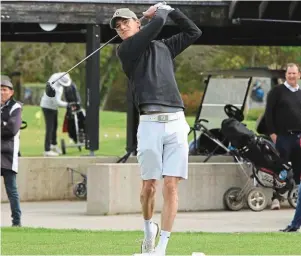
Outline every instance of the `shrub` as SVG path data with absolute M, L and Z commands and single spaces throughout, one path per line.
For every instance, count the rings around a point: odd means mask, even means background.
M 202 98 L 203 96 L 203 92 L 199 91 L 195 91 L 191 93 L 182 93 L 182 96 L 181 94 L 184 103 L 185 109 L 185 114 L 189 116 L 194 115 L 196 114 Z

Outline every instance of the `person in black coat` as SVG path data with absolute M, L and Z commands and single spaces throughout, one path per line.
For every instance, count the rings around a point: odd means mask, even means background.
M 19 196 L 17 187 L 16 176 L 18 172 L 18 157 L 20 140 L 19 138 L 20 130 L 22 122 L 21 115 L 22 108 L 21 104 L 13 99 L 14 92 L 12 83 L 8 80 L 1 80 L 1 176 L 3 176 L 4 180 L 5 187 L 10 204 L 12 215 L 12 226 L 21 226 L 21 212 Z
M 291 162 L 294 173 L 294 179 L 297 184 L 300 184 L 301 160 L 301 91 L 297 81 L 300 79 L 300 69 L 297 64 L 291 63 L 287 65 L 286 74 L 286 80 L 284 83 L 277 86 L 271 90 L 268 96 L 265 114 L 265 121 L 268 133 L 273 142 L 276 144 L 276 147 L 279 152 L 281 157 L 287 162 Z M 291 224 L 286 228 L 281 231 L 289 232 L 298 230 L 301 225 L 301 204 L 300 200 L 301 194 L 301 190 L 299 185 L 299 196 L 295 216 Z M 271 209 L 280 209 L 279 195 L 278 191 L 274 190 Z

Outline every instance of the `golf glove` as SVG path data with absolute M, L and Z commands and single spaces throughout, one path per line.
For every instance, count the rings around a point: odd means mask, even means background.
M 166 5 L 166 2 L 162 2 L 155 4 L 154 7 L 158 7 L 157 8 L 163 5 Z
M 161 5 L 157 8 L 159 9 L 163 9 L 168 11 L 172 11 L 175 9 L 168 5 Z

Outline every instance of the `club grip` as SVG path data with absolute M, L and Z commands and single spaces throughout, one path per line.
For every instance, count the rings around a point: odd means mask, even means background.
M 55 91 L 51 86 L 49 82 L 47 82 L 46 85 L 46 90 L 45 91 L 47 96 L 50 97 L 55 97 L 56 93 Z

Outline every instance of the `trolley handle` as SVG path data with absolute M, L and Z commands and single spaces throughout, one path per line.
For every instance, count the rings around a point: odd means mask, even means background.
M 199 131 L 203 130 L 202 129 L 206 131 L 208 131 L 208 130 L 205 126 L 200 123 L 202 122 L 206 122 L 206 123 L 210 122 L 206 119 L 200 119 L 198 120 L 197 120 L 192 128 L 192 130 Z
M 209 121 L 206 119 L 200 119 L 196 122 L 199 123 L 204 122 L 208 123 Z

